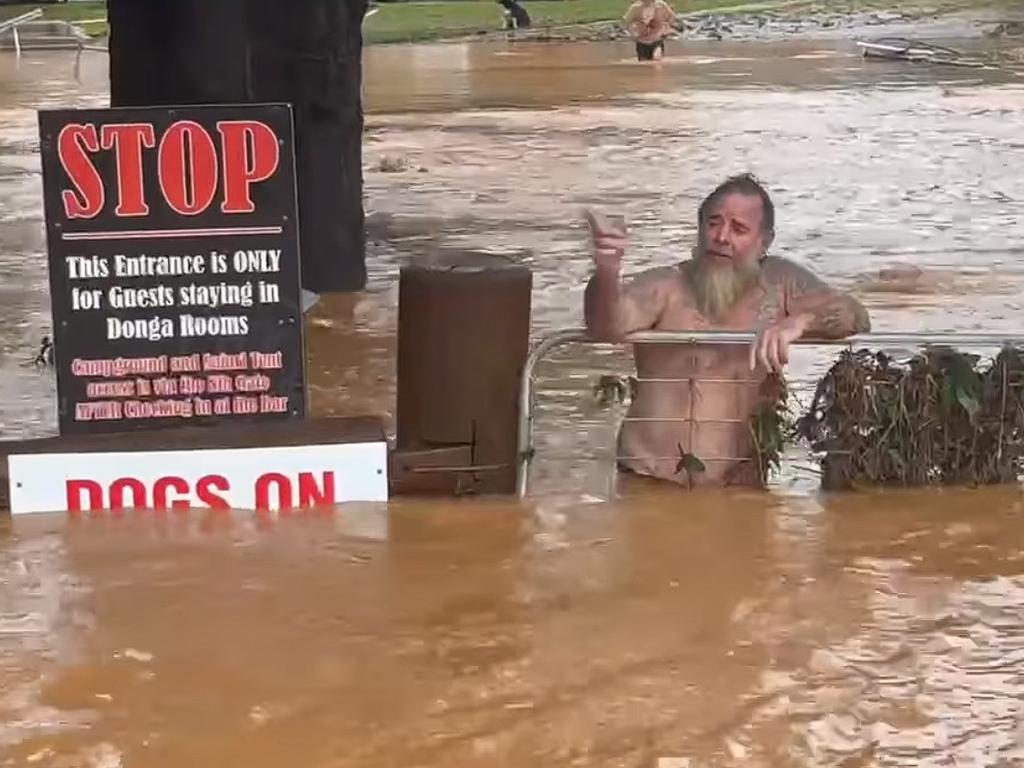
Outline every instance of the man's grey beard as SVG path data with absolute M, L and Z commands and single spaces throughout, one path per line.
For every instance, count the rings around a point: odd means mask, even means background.
M 735 262 L 717 259 L 698 251 L 694 255 L 688 274 L 690 285 L 698 308 L 704 316 L 716 322 L 722 321 L 725 315 L 748 290 L 759 281 L 761 270 L 760 261 L 745 267 L 738 267 Z

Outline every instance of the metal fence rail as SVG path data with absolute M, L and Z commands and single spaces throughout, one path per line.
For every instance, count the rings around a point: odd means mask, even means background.
M 532 348 L 523 369 L 520 388 L 518 439 L 517 493 L 521 497 L 526 496 L 530 461 L 533 455 L 532 434 L 534 419 L 534 376 L 537 365 L 554 349 L 572 344 L 606 346 L 611 343 L 594 340 L 582 327 L 555 331 L 542 336 Z M 938 346 L 961 348 L 999 348 L 1007 345 L 1024 347 L 1024 336 L 974 333 L 873 333 L 836 340 L 798 340 L 795 344 L 803 346 L 860 347 L 909 350 Z M 629 335 L 620 343 L 624 345 L 647 344 L 706 344 L 747 346 L 757 340 L 754 332 L 712 331 L 645 331 Z
M 0 34 L 9 30 L 12 31 L 14 48 L 19 57 L 21 53 L 21 42 L 18 29 L 19 25 L 36 20 L 42 17 L 43 13 L 42 9 L 35 9 L 30 11 L 0 22 Z

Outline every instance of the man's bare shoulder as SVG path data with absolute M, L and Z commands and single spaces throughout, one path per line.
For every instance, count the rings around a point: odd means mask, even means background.
M 681 264 L 672 266 L 654 267 L 626 276 L 625 280 L 626 284 L 639 285 L 674 290 L 681 287 Z
M 625 295 L 640 304 L 651 306 L 663 306 L 667 302 L 675 300 L 683 291 L 683 283 L 679 266 L 652 268 L 625 276 L 621 284 Z
M 766 256 L 762 263 L 762 272 L 764 283 L 769 286 L 792 289 L 803 291 L 825 287 L 825 283 L 809 269 L 787 258 L 778 256 Z
M 669 3 L 664 0 L 656 0 L 656 8 L 669 20 L 673 20 L 675 16 L 675 12 Z
M 674 264 L 674 265 L 653 267 L 633 273 L 633 278 L 642 278 L 646 280 L 655 280 L 668 279 L 677 280 L 680 275 L 681 264 Z

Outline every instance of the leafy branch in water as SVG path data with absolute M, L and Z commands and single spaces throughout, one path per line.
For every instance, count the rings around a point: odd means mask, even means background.
M 679 458 L 676 465 L 676 474 L 686 473 L 687 482 L 692 486 L 694 478 L 707 471 L 706 466 L 703 461 L 693 454 L 686 451 L 680 443 L 677 443 L 677 449 L 679 454 Z
M 789 413 L 789 393 L 787 383 L 780 374 L 770 373 L 760 386 L 758 407 L 750 418 L 749 426 L 756 465 L 761 484 L 766 484 L 771 474 L 780 470 L 781 459 L 787 443 L 793 438 L 794 425 Z

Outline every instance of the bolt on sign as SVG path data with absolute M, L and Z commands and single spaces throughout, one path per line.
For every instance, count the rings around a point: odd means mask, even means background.
M 288 105 L 260 105 L 41 111 L 39 119 L 61 433 L 74 434 L 278 419 L 305 416 L 304 372 L 292 112 Z

